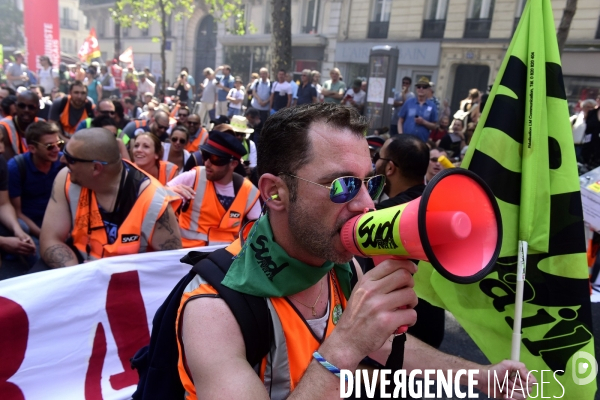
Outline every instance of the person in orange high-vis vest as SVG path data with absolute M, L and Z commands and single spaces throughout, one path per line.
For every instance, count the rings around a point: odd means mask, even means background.
M 158 180 L 164 187 L 170 181 L 174 179 L 178 172 L 179 168 L 173 163 L 167 161 L 159 160 L 159 171 Z
M 17 97 L 17 114 L 13 117 L 9 116 L 0 120 L 0 133 L 2 137 L 0 140 L 4 143 L 4 158 L 8 160 L 16 155 L 26 153 L 28 149 L 27 143 L 25 137 L 25 132 L 29 125 L 40 120 L 36 116 L 39 109 L 39 100 L 37 94 L 30 91 L 21 92 Z
M 154 178 L 132 164 L 121 159 L 119 147 L 112 133 L 102 128 L 92 128 L 77 131 L 65 147 L 62 160 L 68 167 L 60 172 L 54 182 L 53 195 L 48 205 L 41 230 L 40 241 L 41 252 L 45 265 L 43 269 L 75 265 L 82 262 L 120 255 L 181 248 L 181 242 L 174 210 L 182 203 L 178 196 L 165 188 Z
M 245 153 L 245 149 L 233 135 L 220 132 L 213 132 L 206 144 L 201 146 L 205 163 L 204 167 L 196 167 L 191 170 L 179 175 L 167 185 L 186 199 L 190 193 L 196 193 L 182 208 L 179 218 L 179 222 L 183 246 L 185 248 L 218 244 L 228 244 L 234 241 L 237 237 L 246 220 L 256 219 L 260 213 L 260 206 L 258 202 L 259 191 L 252 183 L 233 172 L 240 159 Z
M 162 321 L 176 326 L 176 335 L 169 347 L 178 347 L 178 374 L 183 388 L 181 396 L 187 400 L 200 398 L 239 399 L 339 399 L 344 383 L 342 371 L 364 369 L 359 364 L 365 361 L 373 368 L 388 372 L 388 378 L 369 380 L 369 384 L 391 382 L 389 370 L 421 374 L 423 370 L 476 370 L 477 388 L 483 392 L 489 392 L 487 374 L 492 369 L 503 376 L 514 374 L 529 376 L 524 363 L 507 360 L 488 367 L 440 352 L 404 332 L 417 321 L 413 274 L 418 270 L 410 260 L 387 259 L 364 274 L 360 268 L 355 268 L 357 281 L 352 290 L 352 254 L 343 244 L 342 227 L 349 221 L 374 207 L 373 198 L 377 198 L 385 181 L 378 176 L 375 182 L 365 182 L 374 173 L 365 134 L 369 122 L 354 109 L 330 103 L 314 103 L 281 110 L 271 116 L 261 133 L 261 144 L 258 150 L 259 187 L 267 212 L 254 225 L 248 236 L 226 248 L 233 258 L 224 278 L 217 285 L 208 272 L 218 256 L 228 257 L 218 249 L 191 269 L 195 274 L 183 289 L 176 318 L 164 312 Z M 270 347 L 256 366 L 247 361 L 258 340 L 236 312 L 231 290 L 244 294 L 253 311 L 266 304 L 272 330 L 268 332 Z M 338 190 L 331 190 L 340 180 L 352 179 L 356 183 L 343 189 L 345 197 L 341 202 Z M 258 321 L 262 314 L 249 312 L 246 319 Z M 513 381 L 506 390 L 524 390 Z M 388 383 L 386 394 L 394 390 L 393 384 Z M 220 262 L 216 267 L 223 271 L 225 266 Z
M 188 118 L 188 128 L 190 132 L 195 132 L 195 134 L 190 137 L 188 142 L 185 149 L 191 153 L 199 151 L 201 145 L 205 144 L 208 139 L 208 133 L 205 128 L 200 126 L 200 117 L 196 114 L 191 114 Z
M 52 105 L 50 112 L 49 120 L 56 122 L 61 128 L 63 137 L 68 140 L 77 130 L 78 125 L 89 117 L 91 118 L 95 117 L 93 111 L 95 107 L 87 98 L 87 87 L 80 81 L 74 81 L 70 86 L 69 95 L 65 97 L 55 100 Z

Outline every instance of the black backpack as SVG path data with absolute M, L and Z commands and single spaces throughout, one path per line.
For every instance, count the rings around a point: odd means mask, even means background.
M 176 325 L 177 313 L 184 290 L 197 274 L 217 290 L 219 296 L 226 302 L 240 326 L 246 349 L 246 358 L 251 366 L 257 365 L 270 350 L 273 333 L 272 321 L 265 298 L 240 293 L 222 285 L 221 283 L 233 261 L 233 255 L 223 248 L 210 253 L 205 253 L 192 251 L 182 258 L 181 262 L 193 265 L 192 270 L 177 284 L 157 311 L 154 317 L 150 344 L 140 349 L 130 361 L 132 369 L 137 369 L 140 378 L 137 389 L 132 396 L 132 400 L 184 399 L 185 392 L 179 376 L 178 365 L 179 352 L 177 346 Z M 402 369 L 405 334 L 393 341 L 392 354 L 385 368 Z M 355 286 L 357 279 L 354 263 L 351 262 L 352 274 L 351 287 Z M 384 366 L 374 365 L 380 368 Z

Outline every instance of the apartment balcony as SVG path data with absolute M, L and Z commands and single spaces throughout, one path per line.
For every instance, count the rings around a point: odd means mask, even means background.
M 70 19 L 60 18 L 60 28 L 72 30 L 79 30 L 79 22 L 78 20 Z
M 367 37 L 374 39 L 385 39 L 388 37 L 389 25 L 389 21 L 369 21 L 368 33 Z
M 318 34 L 317 27 L 312 25 L 307 25 L 309 26 L 303 26 L 302 29 L 302 33 L 309 34 Z
M 478 19 L 467 19 L 465 25 L 464 38 L 489 38 L 490 29 L 491 27 L 492 19 Z
M 443 38 L 445 29 L 445 25 L 446 21 L 445 19 L 434 19 L 430 20 L 424 20 L 423 22 L 422 33 L 421 38 Z

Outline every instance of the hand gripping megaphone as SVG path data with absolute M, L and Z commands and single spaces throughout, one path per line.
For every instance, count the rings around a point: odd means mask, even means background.
M 346 222 L 341 231 L 341 239 L 346 250 L 358 256 L 368 257 L 385 256 L 399 258 L 429 261 L 439 273 L 452 282 L 464 284 L 477 282 L 487 275 L 493 267 L 501 249 L 502 231 L 500 211 L 494 195 L 482 179 L 472 172 L 461 168 L 452 168 L 440 172 L 428 183 L 422 196 L 408 203 L 385 209 L 365 213 L 357 216 Z

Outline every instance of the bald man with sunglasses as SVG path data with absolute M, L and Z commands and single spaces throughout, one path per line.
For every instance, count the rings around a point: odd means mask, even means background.
M 487 370 L 518 371 L 523 377 L 528 374 L 522 363 L 508 361 L 492 366 L 484 366 L 444 354 L 409 336 L 404 347 L 405 329 L 415 323 L 417 298 L 413 289 L 416 266 L 408 260 L 387 260 L 365 274 L 353 263 L 352 254 L 344 248 L 340 235 L 341 228 L 349 220 L 374 206 L 373 201 L 380 193 L 385 182 L 384 176 L 374 176 L 367 142 L 364 135 L 369 123 L 354 109 L 329 103 L 320 103 L 282 109 L 266 121 L 258 148 L 259 190 L 267 212 L 255 224 L 243 243 L 238 240 L 225 249 L 223 257 L 231 263 L 222 285 L 232 290 L 265 299 L 273 329 L 271 349 L 267 348 L 261 361 L 254 365 L 247 361 L 247 350 L 260 347 L 245 335 L 223 296 L 215 295 L 216 288 L 198 280 L 189 284 L 181 298 L 176 329 L 179 340 L 179 376 L 188 400 L 203 398 L 298 399 L 340 399 L 339 369 L 356 370 L 364 360 L 376 368 L 414 369 L 477 369 L 478 388 L 487 391 Z M 352 269 L 358 278 L 352 291 Z
M 56 177 L 51 196 L 44 218 L 40 238 L 41 255 L 44 263 L 38 263 L 34 271 L 72 266 L 85 262 L 113 256 L 181 248 L 181 241 L 174 211 L 180 204 L 178 196 L 170 193 L 157 181 L 131 163 L 122 160 L 119 147 L 113 133 L 103 128 L 91 128 L 76 132 L 65 146 L 61 160 L 67 165 Z

